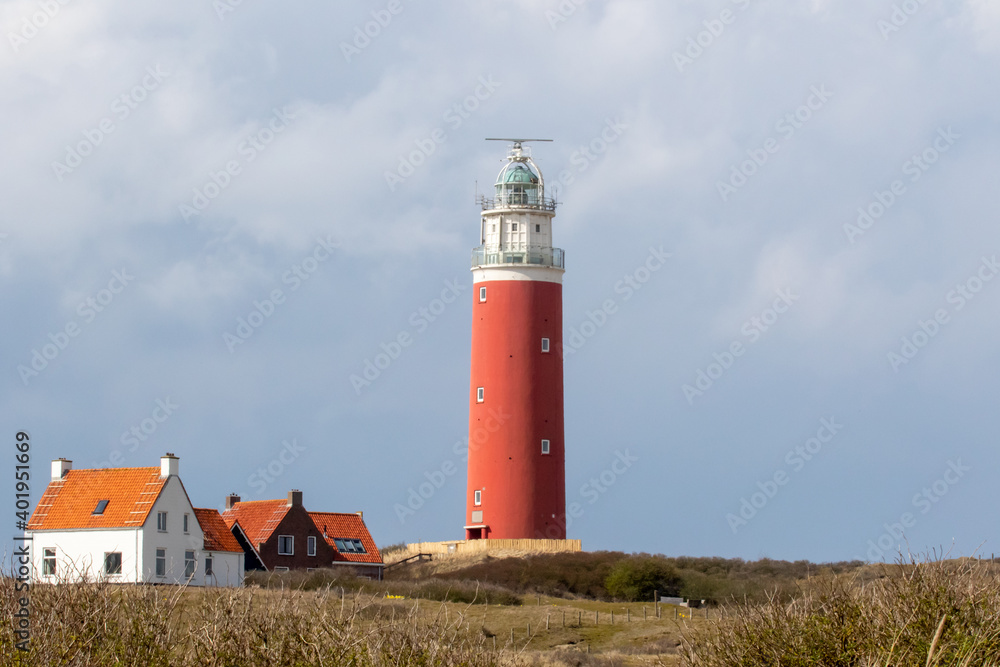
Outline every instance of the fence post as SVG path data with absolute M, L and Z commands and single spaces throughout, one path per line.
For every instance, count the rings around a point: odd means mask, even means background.
M 579 614 L 578 619 L 578 627 L 582 627 L 582 611 L 579 611 L 578 614 Z
M 644 621 L 647 620 L 647 611 L 645 605 L 643 608 L 643 617 Z
M 531 638 L 531 634 L 530 623 L 529 621 L 527 624 L 527 635 L 529 639 Z
M 563 610 L 562 613 L 562 626 L 565 627 L 565 610 Z
M 549 622 L 550 617 L 548 613 L 546 616 L 546 630 L 548 631 L 550 628 Z
M 510 642 L 513 643 L 514 639 L 514 630 L 515 629 L 511 628 L 510 633 Z
M 599 625 L 599 611 L 595 611 L 595 625 Z
M 626 608 L 627 616 L 627 622 L 630 623 L 630 608 Z

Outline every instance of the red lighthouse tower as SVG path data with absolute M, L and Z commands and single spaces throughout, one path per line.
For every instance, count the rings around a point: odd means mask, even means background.
M 546 197 L 542 173 L 522 146 L 526 139 L 505 139 L 513 144 L 496 182 L 494 197 L 481 197 L 481 245 L 472 252 L 473 306 L 466 539 L 565 539 L 565 464 L 563 408 L 562 305 L 563 250 L 552 246 L 552 221 L 555 215 L 555 200 Z

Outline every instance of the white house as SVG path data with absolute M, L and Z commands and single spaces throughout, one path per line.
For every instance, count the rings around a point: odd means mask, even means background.
M 113 468 L 73 470 L 71 461 L 60 459 L 52 461 L 52 478 L 31 518 L 25 535 L 33 537 L 33 579 L 37 582 L 57 582 L 101 579 L 114 582 L 135 583 L 241 586 L 244 578 L 244 553 L 216 510 L 194 508 L 178 475 L 179 458 L 169 453 L 162 457 L 160 468 Z

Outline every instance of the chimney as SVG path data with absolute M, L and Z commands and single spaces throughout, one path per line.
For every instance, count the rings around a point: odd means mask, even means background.
M 240 497 L 234 493 L 230 493 L 226 498 L 225 505 L 225 509 L 228 510 L 232 508 L 235 504 L 240 502 Z
M 357 514 L 362 520 L 363 522 L 363 511 L 358 511 Z
M 290 506 L 302 506 L 303 502 L 302 497 L 302 491 L 292 489 L 288 494 L 288 500 L 287 504 Z
M 64 458 L 60 458 L 52 461 L 51 468 L 51 481 L 61 481 L 72 468 L 72 461 Z
M 162 478 L 172 476 L 177 476 L 179 473 L 179 458 L 172 453 L 168 452 L 163 456 L 161 458 L 161 470 L 160 477 Z

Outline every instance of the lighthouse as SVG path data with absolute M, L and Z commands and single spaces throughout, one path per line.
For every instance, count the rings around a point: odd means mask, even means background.
M 544 180 L 524 143 L 545 140 L 499 139 L 512 143 L 505 163 L 498 176 L 492 196 L 481 196 L 480 245 L 472 251 L 473 285 L 467 508 L 464 527 L 466 539 L 565 539 L 565 454 L 563 404 L 562 321 L 562 280 L 565 269 L 564 250 L 552 246 L 556 201 L 546 196 Z

